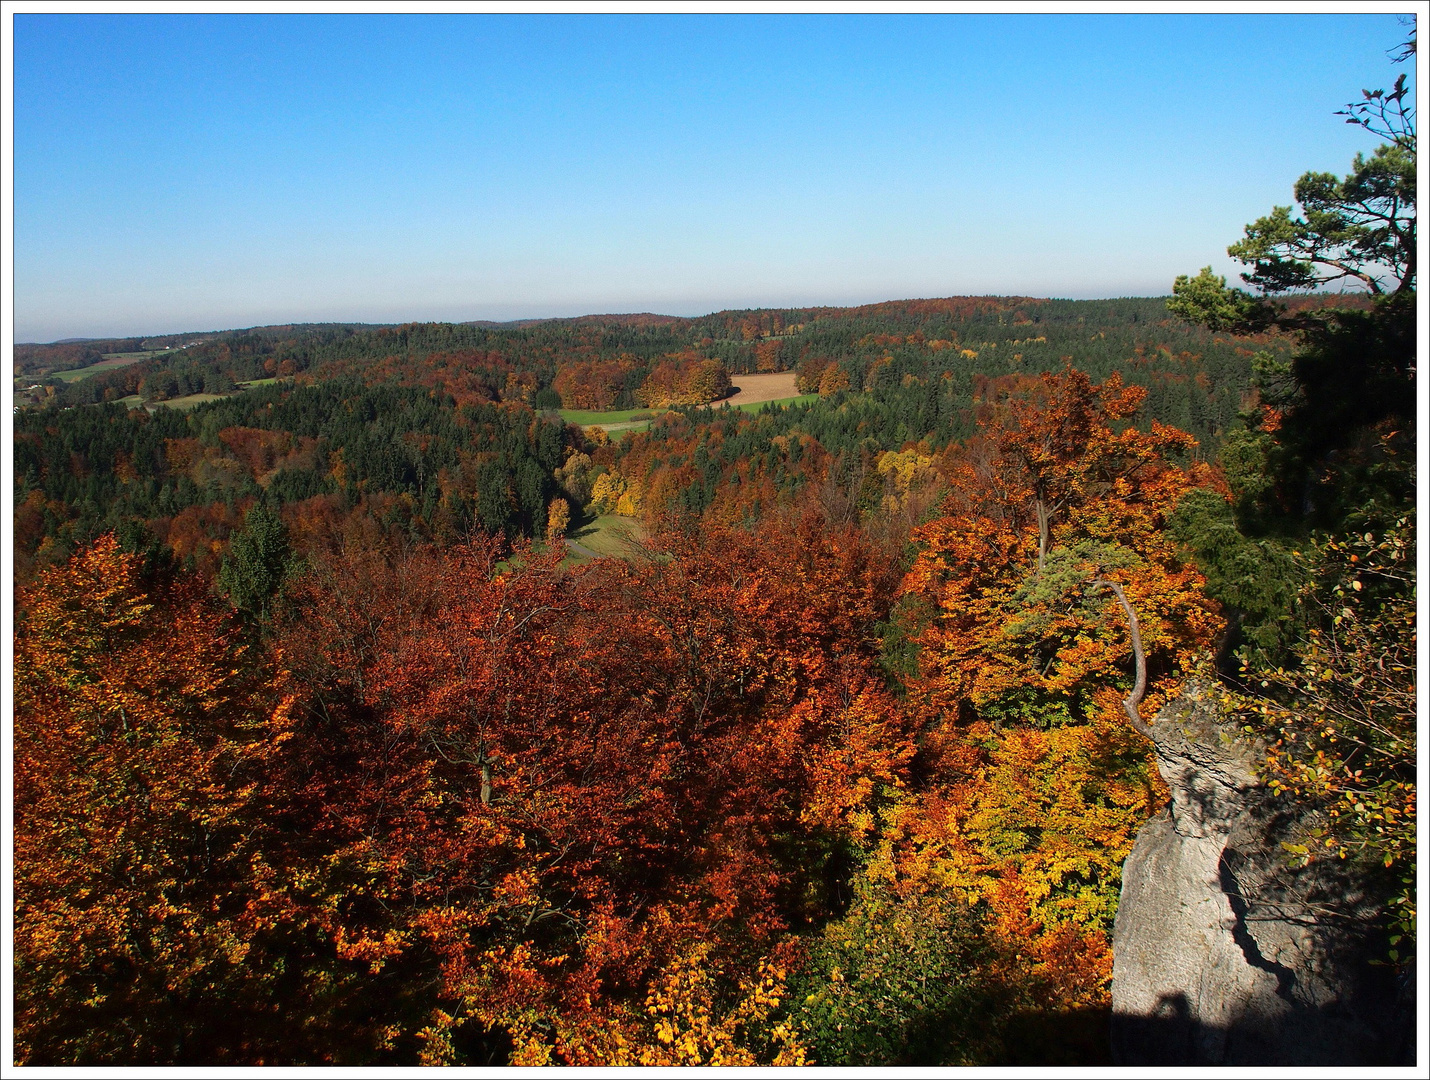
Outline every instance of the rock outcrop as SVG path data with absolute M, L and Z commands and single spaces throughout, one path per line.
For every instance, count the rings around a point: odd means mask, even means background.
M 1150 728 L 1161 771 L 1171 790 L 1171 805 L 1144 826 L 1124 867 L 1122 893 L 1114 929 L 1112 1050 L 1114 1062 L 1125 1065 L 1414 1065 L 1415 1037 L 1412 978 L 1369 961 L 1384 948 L 1376 939 L 1378 909 L 1345 863 L 1332 858 L 1293 868 L 1283 845 L 1304 841 L 1315 823 L 1302 809 L 1273 795 L 1256 777 L 1261 750 L 1222 718 L 1209 687 L 1193 684 L 1164 709 Z

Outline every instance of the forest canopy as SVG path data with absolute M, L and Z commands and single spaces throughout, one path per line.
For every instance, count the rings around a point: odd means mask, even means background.
M 1259 745 L 1261 781 L 1316 830 L 1286 849 L 1287 865 L 1344 864 L 1368 899 L 1367 960 L 1404 980 L 1416 956 L 1414 123 L 1403 78 L 1343 113 L 1384 142 L 1342 177 L 1311 173 L 1231 246 L 1253 295 L 1206 271 L 1177 278 L 1172 298 L 945 297 L 842 308 L 725 311 L 703 317 L 603 316 L 509 324 L 309 325 L 16 348 L 15 372 L 30 398 L 15 410 L 15 1057 L 24 1065 L 1107 1065 L 1113 922 L 1133 841 L 1168 798 L 1150 727 L 1194 678 Z M 733 394 L 750 376 L 779 380 L 789 398 L 743 403 Z M 1349 275 L 1362 293 L 1312 291 Z

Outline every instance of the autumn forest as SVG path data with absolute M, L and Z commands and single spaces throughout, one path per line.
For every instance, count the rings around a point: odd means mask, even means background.
M 302 325 L 14 348 L 15 1056 L 21 1064 L 568 1064 L 1068 1065 L 1106 1063 L 1115 916 L 1133 840 L 1169 798 L 1148 729 L 1190 682 L 1214 687 L 1224 712 L 1259 741 L 1263 782 L 1317 823 L 1287 860 L 1348 866 L 1377 912 L 1364 927 L 1365 956 L 1391 973 L 1411 970 L 1415 912 L 1415 333 L 1413 255 L 1392 276 L 1408 234 L 1363 245 L 1359 291 L 1327 294 L 1310 270 L 1359 240 L 1252 225 L 1243 244 L 1254 294 L 1205 272 L 1178 280 L 1173 297 L 1097 300 L 967 297 L 677 317 L 626 314 L 500 324 Z M 1380 204 L 1363 187 L 1413 180 L 1413 134 L 1382 101 L 1361 120 L 1386 143 L 1342 188 L 1296 190 L 1305 206 Z M 782 376 L 786 395 L 742 405 L 750 377 Z

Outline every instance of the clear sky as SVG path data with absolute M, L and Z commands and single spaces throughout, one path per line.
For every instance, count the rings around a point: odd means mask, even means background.
M 18 341 L 217 329 L 281 322 L 503 319 L 633 310 L 689 315 L 731 307 L 847 304 L 921 296 L 1004 294 L 1074 297 L 1168 294 L 1173 277 L 1208 265 L 1234 275 L 1224 250 L 1250 220 L 1291 199 L 1291 183 L 1307 169 L 1341 172 L 1375 139 L 1332 114 L 1366 87 L 1390 86 L 1399 70 L 1386 55 L 1407 34 L 1394 15 L 429 16 L 23 15 L 14 16 L 15 335 Z

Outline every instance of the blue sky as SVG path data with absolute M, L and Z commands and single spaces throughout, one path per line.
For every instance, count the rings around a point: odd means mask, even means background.
M 498 319 L 622 311 L 698 314 L 727 307 L 847 304 L 917 296 L 1012 293 L 1072 297 L 1167 294 L 1173 277 L 1209 264 L 1233 276 L 1225 251 L 1246 222 L 1291 199 L 1291 184 L 1306 169 L 1340 172 L 1375 140 L 1331 114 L 1366 87 L 1390 86 L 1399 70 L 1385 55 L 1406 33 L 1394 15 L 940 16 L 129 16 L 17 14 L 14 19 L 15 340 L 171 332 L 287 322 Z

